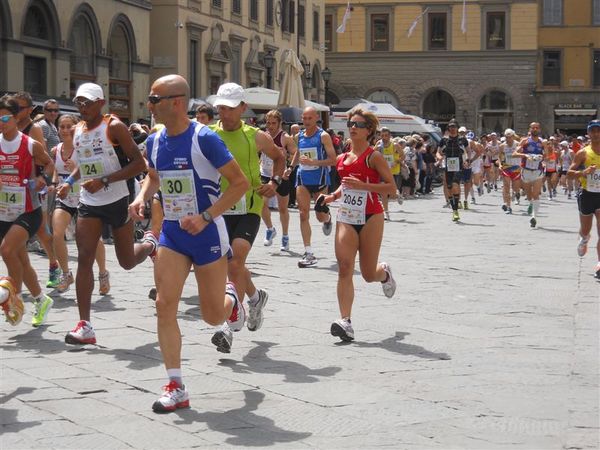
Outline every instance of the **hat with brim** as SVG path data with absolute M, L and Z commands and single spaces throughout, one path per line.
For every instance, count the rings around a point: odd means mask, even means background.
M 233 108 L 237 107 L 241 103 L 245 101 L 245 93 L 243 88 L 239 85 L 235 83 L 225 83 L 219 87 L 218 91 L 212 102 L 213 106 L 225 106 Z
M 98 85 L 94 83 L 84 83 L 78 87 L 75 98 L 85 98 L 93 101 L 100 100 L 104 100 L 104 94 L 102 88 Z

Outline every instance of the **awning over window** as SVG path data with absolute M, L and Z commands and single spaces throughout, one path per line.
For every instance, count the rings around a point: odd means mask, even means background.
M 563 116 L 567 115 L 584 116 L 596 116 L 598 111 L 595 109 L 555 109 L 554 111 L 555 115 Z

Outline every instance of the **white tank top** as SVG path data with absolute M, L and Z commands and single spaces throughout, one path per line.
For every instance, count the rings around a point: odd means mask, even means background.
M 108 127 L 110 122 L 118 118 L 106 114 L 99 126 L 91 130 L 87 129 L 85 122 L 80 122 L 76 127 L 74 137 L 74 145 L 77 155 L 77 161 L 80 171 L 80 178 L 82 182 L 88 179 L 101 178 L 122 169 L 114 147 L 108 136 Z M 101 206 L 113 203 L 129 195 L 128 188 L 125 179 L 111 183 L 107 188 L 101 189 L 92 195 L 83 188 L 80 192 L 80 203 L 92 206 Z
M 64 181 L 71 173 L 65 166 L 65 162 L 62 156 L 63 143 L 61 142 L 56 146 L 55 163 L 55 168 L 58 175 L 58 180 L 59 184 L 64 182 Z M 64 199 L 58 199 L 56 200 L 72 208 L 76 208 L 79 202 L 80 182 L 78 181 L 73 184 L 70 192 L 68 194 Z M 76 153 L 74 150 L 70 158 L 76 162 Z

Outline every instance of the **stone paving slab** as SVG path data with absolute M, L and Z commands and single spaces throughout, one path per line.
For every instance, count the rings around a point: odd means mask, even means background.
M 354 344 L 344 344 L 329 335 L 329 325 L 338 315 L 335 291 L 337 276 L 332 237 L 325 238 L 315 222 L 312 244 L 320 263 L 313 269 L 296 268 L 301 252 L 297 210 L 291 210 L 291 253 L 279 253 L 277 237 L 272 248 L 262 246 L 263 226 L 248 262 L 257 286 L 268 290 L 270 297 L 263 329 L 253 333 L 244 330 L 235 334 L 232 354 L 219 354 L 209 342 L 214 329 L 202 322 L 193 276 L 188 278 L 178 312 L 183 338 L 183 369 L 192 408 L 167 415 L 155 415 L 150 408 L 166 378 L 157 341 L 155 309 L 147 294 L 152 284 L 152 266 L 148 261 L 128 272 L 119 269 L 112 246 L 106 247 L 112 287 L 110 296 L 93 295 L 92 318 L 99 345 L 76 348 L 64 344 L 64 335 L 77 321 L 74 289 L 56 298 L 46 326 L 36 329 L 29 327 L 31 304 L 22 325 L 0 327 L 0 448 L 73 449 L 268 447 L 298 449 L 363 448 L 442 449 L 599 449 L 599 324 L 600 284 L 590 275 L 595 262 L 593 247 L 582 261 L 575 255 L 578 223 L 575 202 L 560 198 L 555 202 L 543 201 L 539 229 L 530 231 L 524 205 L 510 217 L 501 212 L 499 193 L 482 196 L 470 211 L 461 211 L 461 223 L 453 224 L 438 195 L 391 206 L 392 221 L 387 223 L 380 258 L 390 263 L 399 286 L 395 297 L 387 300 L 377 283 L 367 285 L 355 271 Z M 48 269 L 43 257 L 31 254 L 32 262 L 44 282 Z

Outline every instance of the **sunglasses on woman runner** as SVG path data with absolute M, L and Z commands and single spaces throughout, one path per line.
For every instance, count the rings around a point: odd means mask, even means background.
M 347 128 L 350 128 L 355 127 L 361 129 L 367 128 L 367 123 L 365 122 L 352 121 L 348 120 L 347 123 Z

